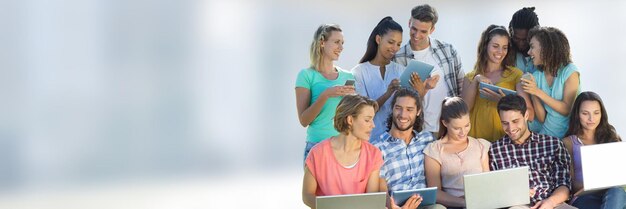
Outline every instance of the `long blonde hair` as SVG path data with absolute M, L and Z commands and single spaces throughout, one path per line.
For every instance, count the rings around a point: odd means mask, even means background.
M 329 38 L 332 32 L 335 31 L 342 32 L 341 28 L 335 24 L 323 24 L 318 27 L 315 33 L 311 44 L 310 51 L 310 60 L 311 64 L 310 67 L 314 69 L 318 70 L 322 58 L 322 54 L 321 43 Z

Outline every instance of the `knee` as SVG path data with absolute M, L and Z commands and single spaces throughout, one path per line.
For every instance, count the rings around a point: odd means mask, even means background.
M 609 189 L 608 189 L 605 196 L 609 196 L 613 198 L 617 198 L 626 199 L 626 193 L 622 187 L 613 187 Z

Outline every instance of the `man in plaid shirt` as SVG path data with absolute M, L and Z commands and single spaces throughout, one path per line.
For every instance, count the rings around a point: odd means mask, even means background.
M 380 170 L 380 176 L 382 180 L 381 187 L 381 191 L 401 191 L 405 190 L 425 188 L 426 184 L 424 172 L 424 156 L 423 151 L 429 143 L 433 141 L 434 139 L 431 133 L 426 131 L 422 131 L 423 117 L 421 114 L 421 101 L 419 95 L 415 91 L 404 88 L 395 93 L 391 103 L 392 109 L 392 113 L 389 118 L 387 130 L 374 145 L 380 149 L 383 155 L 384 163 Z M 421 201 L 421 197 L 417 196 L 413 196 L 403 205 L 412 208 L 417 207 Z M 432 205 L 419 208 L 446 208 L 441 205 Z
M 462 91 L 463 81 L 465 75 L 459 55 L 453 45 L 436 39 L 430 36 L 435 30 L 435 26 L 438 20 L 438 14 L 436 9 L 427 4 L 415 6 L 411 11 L 411 15 L 408 26 L 410 30 L 410 39 L 394 56 L 393 61 L 406 66 L 412 60 L 417 60 L 434 66 L 430 76 L 432 77 L 425 81 L 432 87 L 423 97 L 424 104 L 422 113 L 425 117 L 424 130 L 436 134 L 439 130 L 439 118 L 443 99 L 446 97 L 460 96 Z
M 564 203 L 569 197 L 570 187 L 570 157 L 563 144 L 558 138 L 551 136 L 535 133 L 530 131 L 527 126 L 527 122 L 528 116 L 524 99 L 520 96 L 516 95 L 507 95 L 498 102 L 498 110 L 502 125 L 506 135 L 502 138 L 491 145 L 490 152 L 490 170 L 498 170 L 526 166 L 530 168 L 531 205 L 512 207 L 515 208 L 560 208 L 576 208 Z

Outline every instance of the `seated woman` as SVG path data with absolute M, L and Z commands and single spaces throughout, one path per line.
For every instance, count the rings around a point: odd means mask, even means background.
M 528 52 L 538 70 L 533 73 L 529 80 L 522 77 L 522 85 L 523 91 L 531 95 L 533 106 L 535 110 L 535 120 L 532 125 L 534 131 L 539 133 L 553 136 L 563 138 L 567 130 L 570 112 L 573 103 L 577 95 L 580 91 L 580 86 L 579 73 L 577 67 L 572 63 L 569 43 L 564 33 L 558 29 L 550 27 L 533 28 L 529 31 L 530 43 L 530 49 Z
M 320 196 L 363 193 L 370 192 L 379 192 L 380 179 L 379 174 L 383 161 L 381 151 L 367 141 L 374 126 L 373 118 L 378 107 L 377 102 L 363 96 L 357 95 L 349 95 L 344 97 L 338 105 L 334 119 L 334 126 L 340 134 L 324 140 L 313 147 L 306 159 L 302 195 L 304 203 L 311 208 L 315 208 L 316 196 Z
M 501 97 L 506 96 L 502 91 L 496 92 L 486 88 L 479 89 L 479 82 L 487 83 L 512 90 L 517 91 L 517 94 L 525 98 L 530 120 L 534 117 L 532 105 L 529 97 L 527 93 L 523 92 L 520 81 L 522 74 L 521 70 L 512 66 L 512 57 L 509 56 L 509 35 L 505 27 L 501 26 L 491 25 L 482 33 L 478 46 L 477 59 L 474 69 L 465 76 L 462 97 L 469 107 L 472 128 L 469 135 L 474 137 L 486 139 L 492 143 L 501 138 L 505 135 L 497 109 L 497 104 Z M 487 98 L 480 97 L 480 94 L 488 95 Z M 515 56 L 512 52 L 510 55 Z
M 567 137 L 563 139 L 563 143 L 572 157 L 572 165 L 569 167 L 574 170 L 570 173 L 572 177 L 572 190 L 574 194 L 570 205 L 580 208 L 584 208 L 621 209 L 626 208 L 626 193 L 622 187 L 614 187 L 600 192 L 578 196 L 583 190 L 583 181 L 580 151 L 581 146 L 606 143 L 621 142 L 621 138 L 617 134 L 615 129 L 608 121 L 608 115 L 604 105 L 599 95 L 593 92 L 582 92 L 576 99 L 574 103 L 569 122 L 569 127 L 566 133 Z
M 489 160 L 488 151 L 491 145 L 487 140 L 468 137 L 471 127 L 468 108 L 464 101 L 458 97 L 448 97 L 443 101 L 440 120 L 440 138 L 432 143 L 424 150 L 425 158 L 425 166 L 426 178 L 428 187 L 438 187 L 437 202 L 449 208 L 461 208 L 465 206 L 463 176 L 467 174 L 474 174 L 489 171 Z

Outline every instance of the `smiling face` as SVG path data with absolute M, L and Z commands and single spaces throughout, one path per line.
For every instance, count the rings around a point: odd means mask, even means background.
M 587 100 L 587 101 L 582 102 L 580 107 L 579 114 L 580 121 L 581 125 L 584 129 L 588 131 L 592 131 L 596 129 L 600 122 L 602 115 L 600 104 L 598 101 L 591 100 Z
M 321 47 L 323 59 L 328 59 L 334 61 L 338 60 L 339 56 L 343 49 L 344 39 L 343 33 L 339 31 L 332 31 L 330 35 L 327 40 L 321 42 Z
M 391 60 L 394 56 L 396 52 L 398 52 L 401 46 L 402 38 L 402 34 L 400 31 L 390 30 L 382 36 L 377 35 L 376 37 L 376 41 L 378 44 L 378 49 L 377 53 L 382 56 L 385 60 Z
M 428 46 L 429 44 L 429 40 L 428 38 L 430 34 L 434 31 L 434 27 L 432 22 L 423 22 L 417 19 L 413 18 L 411 18 L 409 22 L 410 34 L 410 38 L 409 42 L 412 47 L 417 47 L 424 48 Z M 414 48 L 414 50 L 418 50 L 416 49 Z
M 471 128 L 469 113 L 464 115 L 460 117 L 462 118 L 452 118 L 449 122 L 443 121 L 442 120 L 442 124 L 447 128 L 447 137 L 452 140 L 467 140 L 468 134 Z
M 369 105 L 364 105 L 358 112 L 356 116 L 348 116 L 348 123 L 351 127 L 350 134 L 354 135 L 357 138 L 363 140 L 369 140 L 372 129 L 375 127 L 373 119 L 375 115 L 375 108 Z
M 535 36 L 533 36 L 530 41 L 530 47 L 528 53 L 528 54 L 532 59 L 533 60 L 533 64 L 537 66 L 543 64 L 543 61 L 541 55 L 541 46 L 539 42 Z
M 527 114 L 523 115 L 520 111 L 516 110 L 502 110 L 499 114 L 501 121 L 502 127 L 504 131 L 509 137 L 511 139 L 515 142 L 521 142 L 523 143 L 530 134 L 527 127 Z
M 494 63 L 500 65 L 506 56 L 508 51 L 509 44 L 509 40 L 508 37 L 501 35 L 494 35 L 491 39 L 487 45 L 487 54 L 489 62 Z
M 416 119 L 420 113 L 420 111 L 417 106 L 414 98 L 407 96 L 397 98 L 395 104 L 393 108 L 392 113 L 393 128 L 398 129 L 396 130 L 403 131 L 412 130 L 413 126 L 415 123 Z

